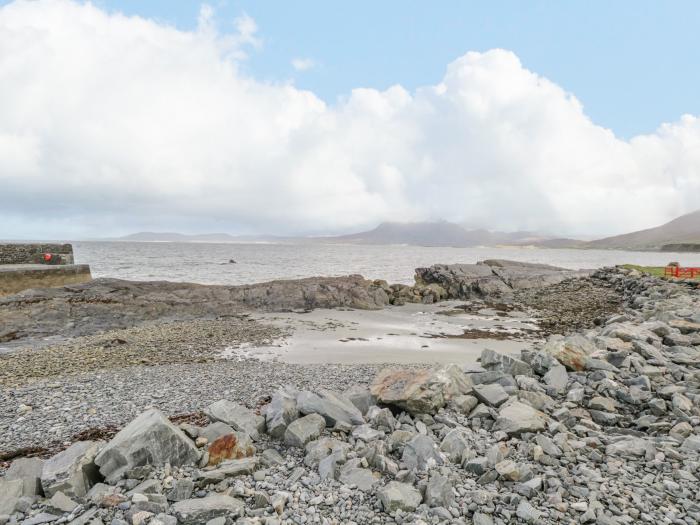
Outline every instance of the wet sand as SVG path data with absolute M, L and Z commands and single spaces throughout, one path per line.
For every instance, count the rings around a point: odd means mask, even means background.
M 389 307 L 379 311 L 318 309 L 307 313 L 255 314 L 250 317 L 281 328 L 290 335 L 265 346 L 230 347 L 223 354 L 230 358 L 252 358 L 298 364 L 405 363 L 448 363 L 473 364 L 485 347 L 504 353 L 517 353 L 540 339 L 534 320 L 520 311 L 505 312 L 488 308 L 482 303 L 458 301 L 446 301 L 433 305 L 411 304 Z

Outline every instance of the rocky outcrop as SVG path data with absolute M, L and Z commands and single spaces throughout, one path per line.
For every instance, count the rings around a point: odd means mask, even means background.
M 438 300 L 442 298 L 455 299 L 487 298 L 494 299 L 511 297 L 514 291 L 535 288 L 540 288 L 559 283 L 566 279 L 586 275 L 591 272 L 574 271 L 547 265 L 501 260 L 488 260 L 474 264 L 434 265 L 428 268 L 416 268 L 416 292 L 420 297 Z M 436 285 L 438 290 L 445 293 L 431 294 L 423 293 L 423 289 Z M 403 297 L 408 296 L 404 290 Z M 422 302 L 435 302 L 431 300 L 427 301 Z
M 3 332 L 14 333 L 13 339 L 39 339 L 46 336 L 71 336 L 86 335 L 117 328 L 131 327 L 150 321 L 212 318 L 252 309 L 268 311 L 285 311 L 343 307 L 363 309 L 377 309 L 389 304 L 387 283 L 369 281 L 358 275 L 343 277 L 323 277 L 294 280 L 282 280 L 242 286 L 205 285 L 159 281 L 139 282 L 102 278 L 83 284 L 52 288 L 39 288 L 0 298 L 0 324 Z

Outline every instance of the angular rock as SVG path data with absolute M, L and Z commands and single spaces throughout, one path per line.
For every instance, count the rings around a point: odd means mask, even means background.
M 304 391 L 300 392 L 296 399 L 298 411 L 305 415 L 312 414 L 318 414 L 324 417 L 327 426 L 332 427 L 338 424 L 343 424 L 351 426 L 358 425 L 365 423 L 364 417 L 356 407 L 347 399 L 341 395 L 325 389 L 322 389 L 317 392 Z
M 135 467 L 146 465 L 162 466 L 168 463 L 173 466 L 180 466 L 194 464 L 199 460 L 200 454 L 194 444 L 179 428 L 174 425 L 157 409 L 151 409 L 141 414 L 120 431 L 114 437 L 100 452 L 95 458 L 95 462 L 99 467 L 100 473 L 110 482 L 115 482 L 127 471 Z
M 528 376 L 532 375 L 533 371 L 531 366 L 517 358 L 496 352 L 490 349 L 484 349 L 481 354 L 480 361 L 483 368 L 487 370 L 502 372 L 514 376 L 521 375 Z
M 501 385 L 494 383 L 492 384 L 475 385 L 473 388 L 474 395 L 482 402 L 490 406 L 495 407 L 499 406 L 509 399 L 509 396 Z
M 16 510 L 23 492 L 23 480 L 12 480 L 0 479 L 0 515 L 12 515 Z
M 285 432 L 284 439 L 285 443 L 290 446 L 303 447 L 311 441 L 318 438 L 321 434 L 326 425 L 326 421 L 323 416 L 316 414 L 310 414 L 292 422 L 287 428 Z
M 568 383 L 568 374 L 565 367 L 562 364 L 551 368 L 544 376 L 544 382 L 558 393 L 560 393 L 565 390 Z
M 102 477 L 95 462 L 100 447 L 99 443 L 88 441 L 83 441 L 75 443 L 65 450 L 45 461 L 42 469 L 41 480 L 43 491 L 46 497 L 50 497 L 60 490 L 67 496 L 81 498 L 85 496 L 92 485 L 102 480 Z
M 12 463 L 5 473 L 5 480 L 22 480 L 23 484 L 22 496 L 43 496 L 43 489 L 41 483 L 41 475 L 43 468 L 44 460 L 37 458 L 17 458 Z
M 189 499 L 177 502 L 172 506 L 172 510 L 178 519 L 178 523 L 185 525 L 194 525 L 206 523 L 208 521 L 220 517 L 235 517 L 242 516 L 245 508 L 244 503 L 240 500 L 229 496 L 216 494 L 207 496 L 203 498 Z
M 73 511 L 79 504 L 58 490 L 51 498 L 48 503 L 47 510 L 51 513 L 58 514 L 69 513 Z
M 176 502 L 190 499 L 194 489 L 194 482 L 189 479 L 183 478 L 174 481 L 173 485 L 169 492 L 166 495 L 168 501 Z
M 246 432 L 253 440 L 258 440 L 260 432 L 264 432 L 265 422 L 265 418 L 258 416 L 246 407 L 234 402 L 228 400 L 222 399 L 206 407 L 203 411 L 212 421 L 219 421 L 231 426 L 235 430 Z
M 469 445 L 467 437 L 464 431 L 459 429 L 452 429 L 447 433 L 440 446 L 440 450 L 454 463 L 461 463 L 464 451 L 468 449 Z
M 208 443 L 211 443 L 217 439 L 225 435 L 235 432 L 234 428 L 222 422 L 215 422 L 210 424 L 203 428 L 198 429 L 196 437 L 201 437 L 206 438 Z M 189 435 L 188 431 L 185 433 Z
M 580 335 L 574 335 L 565 337 L 556 335 L 549 338 L 543 348 L 544 352 L 550 355 L 571 371 L 580 371 L 585 369 L 589 355 L 595 352 L 596 348 L 589 340 Z
M 356 385 L 347 389 L 342 395 L 347 399 L 359 410 L 361 414 L 365 415 L 371 406 L 376 405 L 377 399 L 370 391 L 368 387 L 364 386 Z
M 363 468 L 350 467 L 341 469 L 338 478 L 338 480 L 346 485 L 353 485 L 357 487 L 357 489 L 365 492 L 370 491 L 374 485 L 378 482 L 378 478 L 374 476 L 371 470 Z
M 542 430 L 546 427 L 546 416 L 541 412 L 525 404 L 518 401 L 513 401 L 500 409 L 498 417 L 493 429 L 504 431 L 510 436 L 517 435 L 527 432 L 538 432 Z
M 408 469 L 422 471 L 428 471 L 436 466 L 444 464 L 446 459 L 442 453 L 440 453 L 432 439 L 426 435 L 419 434 L 412 438 L 404 447 L 402 457 L 402 461 Z
M 256 450 L 248 433 L 242 432 L 232 432 L 218 438 L 211 442 L 208 448 L 209 457 L 208 461 L 208 465 L 213 466 L 230 459 L 239 459 L 252 456 Z
M 455 408 L 464 414 L 467 415 L 476 407 L 479 401 L 475 396 L 471 395 L 460 395 L 453 398 L 450 403 Z
M 455 365 L 449 365 L 444 367 L 430 370 L 398 369 L 384 369 L 375 378 L 370 387 L 370 391 L 380 403 L 397 406 L 413 413 L 434 413 L 445 405 L 446 401 L 457 395 L 470 393 L 471 389 L 471 383 L 466 375 Z
M 448 479 L 448 478 L 442 475 L 437 474 L 431 476 L 426 487 L 424 502 L 430 507 L 441 507 L 450 508 L 454 503 L 455 499 L 452 485 Z
M 285 430 L 290 423 L 299 417 L 296 400 L 297 392 L 284 389 L 280 389 L 273 395 L 272 399 L 265 412 L 265 416 L 267 432 L 273 437 L 280 439 L 283 438 Z
M 406 512 L 413 512 L 421 504 L 422 498 L 420 492 L 411 485 L 395 481 L 391 481 L 377 492 L 377 496 L 381 503 L 383 508 L 386 513 L 392 513 L 398 510 Z

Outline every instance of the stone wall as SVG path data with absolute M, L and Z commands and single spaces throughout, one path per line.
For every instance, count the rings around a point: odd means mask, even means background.
M 8 244 L 0 244 L 0 265 L 15 264 L 44 264 L 43 254 L 48 253 L 58 255 L 51 264 L 73 264 L 73 249 L 71 244 L 30 244 L 10 243 Z
M 7 268 L 3 269 L 0 265 L 0 296 L 13 294 L 31 288 L 41 288 L 83 283 L 91 280 L 91 274 L 89 265 L 60 265 L 56 266 L 37 267 L 33 266 Z

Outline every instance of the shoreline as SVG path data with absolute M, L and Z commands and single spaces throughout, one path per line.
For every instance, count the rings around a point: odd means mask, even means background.
M 538 276 L 541 286 L 525 286 L 521 272 L 510 269 L 497 280 L 463 272 L 485 269 L 432 268 L 418 286 L 420 294 L 362 279 L 305 281 L 319 295 L 298 295 L 298 281 L 286 299 L 302 297 L 307 305 L 333 301 L 344 305 L 335 310 L 308 309 L 289 313 L 233 308 L 241 303 L 222 301 L 227 313 L 217 319 L 170 319 L 161 315 L 144 324 L 76 337 L 62 344 L 1 354 L 0 431 L 4 437 L 0 453 L 14 457 L 51 456 L 80 438 L 110 440 L 118 429 L 155 407 L 187 432 L 203 432 L 208 406 L 224 399 L 264 416 L 273 408 L 281 391 L 338 392 L 351 397 L 392 378 L 382 368 L 402 369 L 432 397 L 436 385 L 453 385 L 432 402 L 439 403 L 418 413 L 387 398 L 369 398 L 389 411 L 363 412 L 364 425 L 323 429 L 317 444 L 329 440 L 346 451 L 330 478 L 323 478 L 315 449 L 298 449 L 265 434 L 256 441 L 257 454 L 241 460 L 257 465 L 233 477 L 215 478 L 221 468 L 202 465 L 170 470 L 183 483 L 194 482 L 198 491 L 186 501 L 198 504 L 223 495 L 239 502 L 247 524 L 294 523 L 311 512 L 328 523 L 402 522 L 469 523 L 523 522 L 550 523 L 579 519 L 617 525 L 634 523 L 643 515 L 656 522 L 671 507 L 678 518 L 700 519 L 691 502 L 700 445 L 700 295 L 696 283 L 670 282 L 622 269 L 603 269 L 589 276 L 570 276 L 550 282 Z M 381 319 L 382 331 L 392 323 L 391 316 L 430 310 L 440 322 L 436 334 L 459 335 L 445 327 L 462 319 L 484 323 L 535 318 L 540 330 L 516 352 L 495 352 L 480 346 L 480 364 L 463 361 L 460 367 L 431 368 L 427 363 L 292 363 L 246 354 L 223 360 L 220 352 L 232 342 L 248 350 L 264 348 L 299 331 L 299 346 L 309 345 L 316 328 L 340 346 L 365 342 L 346 340 L 358 318 Z M 114 519 L 130 522 L 135 513 L 151 508 L 165 524 L 179 506 L 146 494 L 145 500 L 124 498 L 112 507 L 71 495 L 85 505 L 66 517 L 80 519 L 81 512 L 107 523 Z M 157 485 L 166 494 L 164 467 L 157 466 L 108 487 L 118 495 L 144 482 Z M 383 310 L 349 310 L 348 300 L 363 302 L 389 287 L 395 299 L 422 298 Z M 398 512 L 386 503 L 386 491 L 393 482 L 418 494 L 423 503 Z M 427 449 L 415 448 L 415 454 L 429 454 L 435 446 L 434 465 L 426 470 L 411 464 L 405 443 L 393 449 L 398 433 L 416 443 L 425 438 Z M 140 312 L 163 302 L 162 286 L 130 298 Z M 212 294 L 194 286 L 197 308 L 172 301 L 179 314 L 212 313 L 202 305 Z M 32 312 L 43 300 L 54 306 L 61 293 L 31 292 L 23 299 Z M 278 511 L 270 503 L 255 507 L 259 493 L 270 501 L 284 492 L 292 495 Z M 290 282 L 278 289 L 264 284 L 266 303 L 249 291 L 246 300 L 269 307 L 269 289 L 289 291 Z M 97 298 L 94 287 L 83 303 L 72 301 L 74 315 Z M 283 464 L 261 464 L 270 452 L 282 455 Z M 51 508 L 36 496 L 37 506 L 22 515 L 32 515 Z M 629 486 L 648 494 L 647 500 L 634 498 Z M 98 290 L 113 292 L 113 283 L 97 282 Z M 177 298 L 181 285 L 164 284 Z M 436 480 L 451 490 L 433 493 Z M 463 299 L 449 299 L 449 294 L 464 294 Z M 471 335 L 483 337 L 483 325 Z M 369 326 L 357 331 L 367 336 Z

